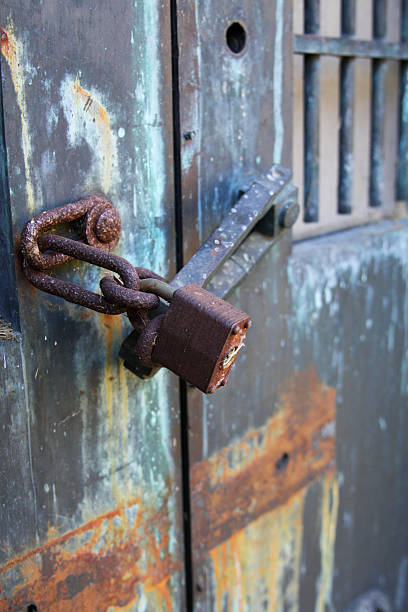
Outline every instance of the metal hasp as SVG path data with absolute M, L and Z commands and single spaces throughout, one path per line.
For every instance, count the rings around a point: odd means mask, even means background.
M 135 330 L 123 341 L 120 352 L 126 367 L 143 379 L 152 376 L 160 369 L 156 364 L 164 365 L 192 383 L 204 392 L 211 392 L 226 383 L 230 369 L 243 343 L 244 333 L 249 326 L 249 317 L 221 299 L 222 308 L 216 300 L 225 297 L 233 287 L 237 285 L 256 262 L 275 241 L 280 239 L 295 222 L 299 214 L 299 206 L 296 201 L 297 191 L 293 185 L 291 171 L 275 163 L 265 175 L 260 176 L 242 196 L 207 240 L 169 284 L 175 291 L 168 314 L 162 317 L 168 306 L 162 304 L 161 313 L 150 321 L 143 330 Z M 181 345 L 176 351 L 174 347 L 180 343 L 180 327 L 184 318 L 189 335 L 195 326 L 194 344 L 195 358 L 180 358 Z M 210 304 L 217 305 L 213 312 L 211 324 L 216 331 L 209 340 L 209 320 Z M 231 265 L 234 256 L 245 261 L 247 266 Z M 252 231 L 251 238 L 256 235 L 255 245 L 248 237 Z M 197 379 L 198 363 L 201 369 L 201 377 Z M 199 287 L 209 286 L 212 294 Z M 217 320 L 217 308 L 221 316 Z M 160 296 L 160 291 L 151 290 Z

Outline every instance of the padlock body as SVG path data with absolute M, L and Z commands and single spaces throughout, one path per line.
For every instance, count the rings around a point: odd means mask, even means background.
M 160 328 L 152 354 L 153 361 L 166 367 L 205 393 L 211 392 L 227 382 L 228 375 L 239 351 L 242 347 L 246 332 L 251 322 L 250 317 L 245 313 L 197 285 L 193 284 L 177 289 Z

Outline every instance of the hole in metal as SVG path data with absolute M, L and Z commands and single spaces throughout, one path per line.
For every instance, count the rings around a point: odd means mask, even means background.
M 276 468 L 278 471 L 282 471 L 287 467 L 289 460 L 289 454 L 286 452 L 284 452 L 280 458 L 276 463 Z
M 226 39 L 227 45 L 231 52 L 237 55 L 241 53 L 245 49 L 247 36 L 244 28 L 241 23 L 237 22 L 233 22 L 226 30 Z
M 36 605 L 34 604 L 29 604 L 27 607 L 27 612 L 38 612 L 38 609 Z

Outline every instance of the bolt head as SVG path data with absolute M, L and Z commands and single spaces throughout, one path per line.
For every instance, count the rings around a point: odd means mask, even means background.
M 295 223 L 298 218 L 300 212 L 300 208 L 299 203 L 291 201 L 286 203 L 281 209 L 278 216 L 279 226 L 284 229 L 288 229 L 292 227 Z

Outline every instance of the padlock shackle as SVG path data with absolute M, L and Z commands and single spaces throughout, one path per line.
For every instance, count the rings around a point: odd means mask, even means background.
M 152 278 L 140 279 L 140 291 L 154 294 L 158 296 L 168 302 L 172 301 L 174 293 L 177 288 L 174 288 L 165 282 L 157 279 Z

